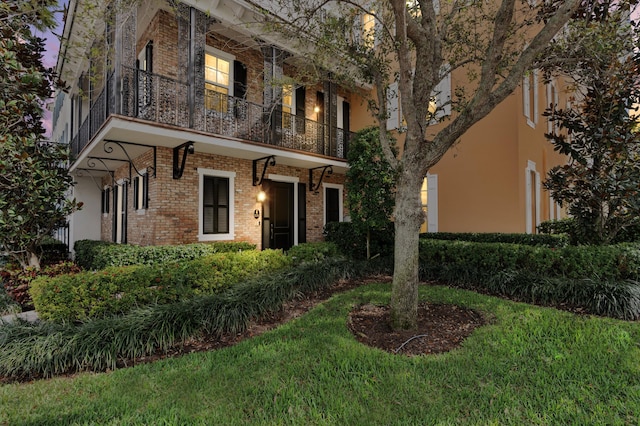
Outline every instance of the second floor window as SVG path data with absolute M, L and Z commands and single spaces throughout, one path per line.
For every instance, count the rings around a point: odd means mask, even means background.
M 219 112 L 227 112 L 229 91 L 231 82 L 230 75 L 230 68 L 231 61 L 211 53 L 206 53 L 205 58 L 205 105 L 207 109 Z

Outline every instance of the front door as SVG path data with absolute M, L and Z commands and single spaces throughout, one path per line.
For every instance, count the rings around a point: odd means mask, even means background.
M 264 206 L 263 217 L 263 247 L 267 248 L 288 250 L 294 243 L 294 184 L 292 183 L 271 181 L 269 184 L 268 199 Z

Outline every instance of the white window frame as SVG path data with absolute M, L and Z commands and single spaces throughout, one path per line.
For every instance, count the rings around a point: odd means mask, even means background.
M 526 73 L 523 78 L 523 112 L 529 126 L 535 128 L 538 121 L 538 79 L 539 69 L 535 69 Z M 533 93 L 533 99 L 532 101 L 530 93 Z M 529 87 L 533 81 L 533 88 Z
M 344 211 L 343 198 L 344 186 L 341 184 L 323 183 L 323 225 L 327 225 L 327 217 L 326 213 L 327 203 L 326 190 L 329 188 L 338 189 L 339 199 L 338 198 L 339 204 L 338 203 L 339 212 L 339 222 L 344 222 Z
M 388 85 L 387 92 L 387 97 L 386 102 L 388 119 L 387 117 L 387 130 L 394 130 L 399 128 L 400 124 L 401 109 L 399 89 L 398 82 L 394 82 Z
M 210 55 L 219 59 L 223 59 L 229 63 L 229 73 L 227 86 L 222 85 L 206 79 L 206 69 L 202 77 L 205 85 L 205 106 L 207 101 L 206 96 L 206 84 L 210 84 L 219 87 L 223 87 L 227 89 L 227 97 L 234 97 L 234 66 L 235 56 L 231 54 L 209 46 L 205 47 L 205 56 Z M 226 101 L 227 111 L 218 111 L 214 108 L 212 109 L 208 109 L 208 111 L 213 111 L 224 114 L 228 113 L 229 104 Z
M 536 169 L 536 163 L 528 159 L 526 170 L 525 168 L 525 188 L 526 192 L 525 196 L 526 222 L 526 233 L 531 234 L 534 222 L 536 227 L 540 224 L 540 206 L 541 202 L 540 197 L 541 187 L 540 174 Z M 533 200 L 532 195 L 535 190 L 535 198 L 536 202 L 535 209 L 535 218 L 531 216 Z M 531 180 L 532 173 L 535 177 L 534 181 Z
M 144 202 L 144 194 L 146 191 L 148 195 L 148 185 L 145 192 L 144 187 L 144 183 L 145 181 L 144 176 L 147 175 L 147 169 L 144 169 L 139 172 L 140 174 L 135 176 L 134 178 L 137 182 L 138 188 L 138 192 L 136 195 L 134 190 L 134 196 L 137 195 L 137 200 L 134 200 L 134 209 L 136 204 L 138 206 L 136 210 L 137 214 L 144 214 L 148 207 L 144 207 L 145 203 Z M 147 184 L 149 182 L 147 178 Z
M 451 72 L 449 71 L 436 86 L 433 91 L 432 95 L 435 99 L 436 104 L 438 109 L 435 114 L 434 121 L 441 119 L 442 117 L 451 115 L 451 95 L 452 89 Z M 450 68 L 446 64 L 443 68 Z
M 120 244 L 122 243 L 123 219 L 124 209 L 125 205 L 124 192 L 124 187 L 128 183 L 123 179 L 121 179 L 116 182 L 116 186 L 118 186 L 114 209 L 115 218 L 116 234 L 116 239 L 115 243 Z
M 235 182 L 236 172 L 225 171 L 213 169 L 199 168 L 197 170 L 199 176 L 198 199 L 198 241 L 211 241 L 234 240 L 235 236 Z M 224 234 L 204 234 L 204 216 L 203 212 L 204 202 L 204 176 L 228 178 L 229 182 L 229 232 Z
M 556 108 L 559 104 L 559 96 L 557 86 L 555 82 L 556 81 L 552 81 L 547 84 L 546 90 L 547 106 L 548 107 L 553 104 Z M 547 133 L 551 134 L 554 130 L 554 125 L 551 117 L 547 117 Z

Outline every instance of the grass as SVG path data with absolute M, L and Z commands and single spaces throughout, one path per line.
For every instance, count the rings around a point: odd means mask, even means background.
M 446 354 L 409 358 L 390 354 L 361 345 L 350 334 L 345 325 L 350 308 L 361 303 L 389 303 L 389 285 L 376 284 L 337 295 L 304 316 L 263 335 L 222 350 L 195 354 L 101 374 L 82 374 L 72 377 L 0 386 L 0 424 L 162 424 L 355 424 L 636 424 L 640 415 L 640 324 L 596 317 L 582 317 L 548 308 L 541 308 L 445 287 L 421 287 L 421 298 L 434 302 L 455 303 L 480 310 L 493 318 L 491 325 L 476 330 L 459 349 Z

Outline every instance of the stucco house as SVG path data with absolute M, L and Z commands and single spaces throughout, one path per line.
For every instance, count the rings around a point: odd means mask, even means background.
M 252 28 L 241 24 L 252 20 L 253 9 L 241 0 L 171 2 L 163 0 L 142 0 L 133 7 L 113 11 L 108 22 L 87 18 L 93 11 L 85 0 L 71 0 L 65 17 L 64 40 L 56 70 L 69 87 L 55 98 L 53 140 L 70 143 L 73 158 L 70 170 L 76 181 L 72 194 L 85 206 L 70 219 L 70 240 L 99 239 L 145 245 L 189 243 L 203 241 L 238 240 L 251 242 L 262 248 L 288 248 L 299 243 L 321 240 L 324 224 L 348 218 L 344 190 L 346 158 L 352 133 L 374 122 L 361 95 L 328 81 L 314 82 L 294 81 L 296 59 L 282 42 L 264 35 L 258 43 Z M 543 84 L 537 72 L 527 74 L 520 89 L 463 136 L 461 140 L 425 178 L 421 199 L 428 218 L 422 231 L 535 232 L 536 223 L 561 216 L 560 209 L 541 188 L 541 180 L 550 168 L 567 160 L 556 154 L 544 137 L 548 124 L 541 114 L 546 104 L 567 101 L 556 83 Z M 464 77 L 454 73 L 439 83 L 439 102 L 445 102 L 451 91 Z M 391 114 L 389 130 L 402 128 L 402 115 L 397 98 L 387 100 Z M 89 46 L 102 53 L 88 56 Z

